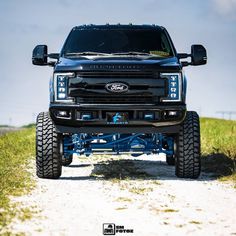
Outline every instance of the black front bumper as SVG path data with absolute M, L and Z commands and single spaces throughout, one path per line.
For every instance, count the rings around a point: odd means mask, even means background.
M 70 104 L 50 104 L 49 112 L 58 132 L 63 133 L 178 133 L 180 125 L 185 118 L 186 110 L 186 105 L 184 104 L 153 105 L 149 105 L 141 104 L 143 105 L 131 104 L 122 105 L 112 104 L 82 104 L 78 105 Z M 129 116 L 129 120 L 128 124 L 108 124 L 106 118 L 106 112 L 127 112 Z M 150 120 L 145 120 L 143 115 L 147 113 L 154 113 L 154 119 Z M 88 120 L 82 120 L 82 114 L 87 113 L 92 114 L 92 119 Z M 66 117 L 58 116 L 58 111 L 65 111 L 69 115 Z M 169 111 L 177 111 L 177 115 L 173 117 L 168 115 Z

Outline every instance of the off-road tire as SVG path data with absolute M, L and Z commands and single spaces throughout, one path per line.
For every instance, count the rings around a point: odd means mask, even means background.
M 176 169 L 176 175 L 177 177 L 186 178 L 190 178 L 195 179 L 199 177 L 201 171 L 200 148 L 200 130 L 199 117 L 197 113 L 193 111 L 188 111 L 186 115 L 185 119 L 182 124 L 177 139 L 177 146 L 176 161 L 175 165 Z
M 51 118 L 47 112 L 42 112 L 37 116 L 36 139 L 36 173 L 39 178 L 56 179 L 61 176 L 62 168 L 62 157 L 60 153 L 60 149 L 61 135 L 56 132 L 55 127 L 51 119 Z
M 62 157 L 62 165 L 64 166 L 68 166 L 72 163 L 73 159 L 73 157 L 71 154 L 70 156 L 65 158 L 66 157 Z
M 166 163 L 171 166 L 174 166 L 175 164 L 175 159 L 173 155 L 166 155 Z

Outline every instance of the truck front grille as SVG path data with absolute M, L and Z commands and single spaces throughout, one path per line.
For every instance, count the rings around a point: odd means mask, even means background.
M 166 79 L 158 77 L 158 73 L 149 72 L 131 71 L 95 71 L 85 71 L 77 73 L 75 78 L 70 78 L 68 86 L 68 95 L 75 98 L 77 103 L 84 104 L 156 104 L 160 99 L 160 97 L 166 97 L 168 90 L 167 83 Z M 107 91 L 106 86 L 107 84 L 114 83 L 118 82 L 127 84 L 129 88 L 128 91 L 120 94 L 114 93 Z

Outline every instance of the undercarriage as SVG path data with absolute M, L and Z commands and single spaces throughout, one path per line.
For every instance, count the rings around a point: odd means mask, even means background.
M 170 137 L 160 134 L 144 134 L 140 133 L 136 134 L 90 134 L 82 133 L 80 134 L 76 134 L 64 136 L 63 143 L 63 153 L 65 157 L 75 153 L 79 155 L 84 155 L 88 156 L 92 154 L 109 154 L 107 155 L 116 154 L 130 154 L 133 156 L 138 156 L 144 154 L 155 154 L 164 153 L 168 155 L 174 155 L 174 138 Z

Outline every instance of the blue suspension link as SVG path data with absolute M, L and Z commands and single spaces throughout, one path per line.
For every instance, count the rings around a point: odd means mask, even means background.
M 172 137 L 167 137 L 164 135 L 158 133 L 156 134 L 144 134 L 140 133 L 136 134 L 118 134 L 120 133 L 112 134 L 95 134 L 97 135 L 89 134 L 82 133 L 80 134 L 75 134 L 68 136 L 64 136 L 64 155 L 66 156 L 71 154 L 76 153 L 80 155 L 84 154 L 88 156 L 89 155 L 96 152 L 102 153 L 106 152 L 107 153 L 119 154 L 123 152 L 128 153 L 138 153 L 142 154 L 144 153 L 148 154 L 155 153 L 164 153 L 168 155 L 174 155 L 174 141 Z

